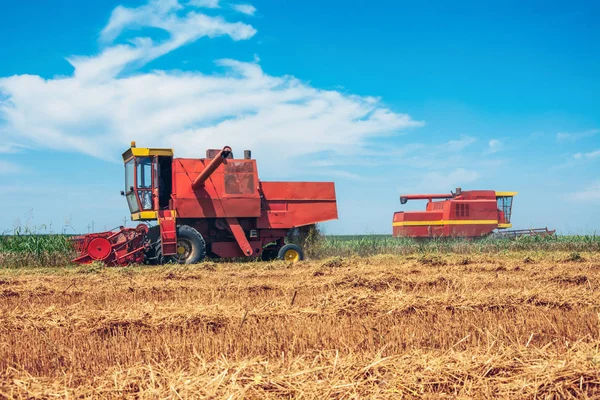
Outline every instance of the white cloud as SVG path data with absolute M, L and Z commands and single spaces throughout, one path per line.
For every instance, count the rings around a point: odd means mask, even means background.
M 253 6 L 249 4 L 238 4 L 233 6 L 233 8 L 237 11 L 247 15 L 252 15 L 256 12 L 256 8 Z
M 495 139 L 493 139 L 489 141 L 488 146 L 488 153 L 495 153 L 501 150 L 503 146 L 502 147 L 502 143 L 499 140 Z
M 458 187 L 460 187 L 464 190 L 467 190 L 469 184 L 478 180 L 481 176 L 478 172 L 462 168 L 457 168 L 448 172 L 432 171 L 422 174 L 418 178 L 418 182 L 411 184 L 407 184 L 405 188 L 400 188 L 400 192 L 405 194 L 409 193 L 448 193 Z
M 219 0 L 189 0 L 189 4 L 197 7 L 210 8 L 220 8 L 219 4 Z
M 25 172 L 24 168 L 17 164 L 10 162 L 2 160 L 0 160 L 0 175 L 6 175 L 19 174 Z
M 595 158 L 600 157 L 600 149 L 591 152 L 585 153 L 585 157 L 588 158 Z
M 600 201 L 600 181 L 597 181 L 586 188 L 580 191 L 572 193 L 569 197 L 573 200 L 578 201 L 584 202 L 595 201 Z
M 451 152 L 458 151 L 462 150 L 472 144 L 476 141 L 476 138 L 464 135 L 461 135 L 461 138 L 457 140 L 451 140 L 446 143 L 443 147 L 447 150 Z
M 557 133 L 556 137 L 557 141 L 562 141 L 567 140 L 572 138 L 572 134 L 568 133 Z
M 573 158 L 574 158 L 578 160 L 585 159 L 593 159 L 595 158 L 600 157 L 600 149 L 593 151 L 584 153 L 580 152 L 573 154 Z
M 120 33 L 127 27 L 154 26 L 160 25 L 164 26 L 177 19 L 174 12 L 184 7 L 176 0 L 150 0 L 147 4 L 136 8 L 130 8 L 119 5 L 112 12 L 108 23 L 103 29 L 100 34 L 100 39 L 106 42 L 110 42 L 117 38 Z
M 331 177 L 338 177 L 351 180 L 358 181 L 365 181 L 369 180 L 368 178 L 355 173 L 350 172 L 341 170 L 328 169 L 326 170 L 319 170 L 314 173 L 318 174 L 323 175 L 330 177 L 327 179 L 331 179 Z
M 250 39 L 257 32 L 252 26 L 239 22 L 231 23 L 218 16 L 214 17 L 193 11 L 189 11 L 183 16 L 178 16 L 178 12 L 184 8 L 177 0 L 152 0 L 148 4 L 135 8 L 130 8 L 119 6 L 112 12 L 109 22 L 101 32 L 100 39 L 104 42 L 109 43 L 117 39 L 122 32 L 128 29 L 146 27 L 161 29 L 169 33 L 170 37 L 161 43 L 156 43 L 149 37 L 138 37 L 131 40 L 130 44 L 112 45 L 96 56 L 73 57 L 67 58 L 75 69 L 75 77 L 81 80 L 105 80 L 114 78 L 128 67 L 134 69 L 192 42 L 204 37 L 214 38 L 220 36 L 228 36 L 236 41 Z
M 205 15 L 193 10 L 182 14 L 182 6 L 177 0 L 154 1 L 137 8 L 116 7 L 101 34 L 102 40 L 108 43 L 100 54 L 84 57 L 71 57 L 70 61 L 75 68 L 73 76 L 48 79 L 33 75 L 21 75 L 0 79 L 0 119 L 9 135 L 49 149 L 75 151 L 102 158 L 116 160 L 132 139 L 140 146 L 173 147 L 178 156 L 200 157 L 206 149 L 231 145 L 238 154 L 244 149 L 252 149 L 257 159 L 261 156 L 261 169 L 268 167 L 275 171 L 285 171 L 284 166 L 295 166 L 294 158 L 322 151 L 355 155 L 374 138 L 396 134 L 404 128 L 423 125 L 407 115 L 397 113 L 385 107 L 378 98 L 349 95 L 334 91 L 315 88 L 290 76 L 273 76 L 264 72 L 258 63 L 226 59 L 217 61 L 221 73 L 163 71 L 139 72 L 139 67 L 152 60 L 203 37 L 228 36 L 235 41 L 251 38 L 256 31 L 252 26 Z M 123 31 L 141 27 L 153 27 L 167 31 L 169 38 L 161 42 L 141 37 L 135 38 L 128 44 L 111 44 Z
M 600 133 L 600 129 L 591 129 L 586 131 L 576 132 L 559 132 L 556 136 L 556 140 L 560 142 L 563 141 L 574 141 L 582 139 L 593 136 Z
M 0 154 L 13 154 L 18 152 L 22 149 L 27 148 L 27 146 L 19 145 L 21 144 L 12 143 L 8 142 L 10 143 L 0 143 Z
M 438 173 L 433 174 L 433 176 L 440 176 L 448 186 L 449 185 L 452 187 L 464 186 L 464 184 L 471 183 L 475 181 L 480 178 L 480 174 L 474 171 L 468 170 L 464 168 L 458 168 L 446 175 L 442 175 Z
M 328 160 L 317 160 L 309 162 L 308 165 L 313 166 L 311 167 L 326 168 L 337 166 L 340 164 L 330 159 L 326 159 Z

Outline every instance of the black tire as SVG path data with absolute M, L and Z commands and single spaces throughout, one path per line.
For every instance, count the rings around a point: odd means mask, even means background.
M 287 244 L 279 249 L 278 254 L 278 259 L 292 262 L 296 262 L 304 260 L 305 256 L 303 251 L 299 245 L 293 244 Z
M 194 264 L 203 260 L 206 255 L 206 244 L 201 234 L 195 229 L 187 225 L 181 225 L 177 227 L 177 250 L 183 249 L 181 254 L 166 256 L 162 256 L 162 249 L 160 245 L 157 251 L 160 264 L 172 263 L 183 264 Z
M 145 264 L 152 265 L 159 264 L 160 260 L 159 261 L 160 239 L 160 229 L 158 225 L 150 227 L 148 234 L 146 234 L 146 239 L 150 244 L 149 248 L 145 252 Z

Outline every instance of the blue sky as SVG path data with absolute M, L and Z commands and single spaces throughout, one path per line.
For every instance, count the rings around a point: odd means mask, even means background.
M 128 214 L 126 203 L 119 193 L 123 184 L 123 167 L 118 158 L 131 139 L 141 146 L 172 146 L 180 157 L 202 156 L 206 148 L 232 145 L 235 154 L 249 147 L 257 159 L 262 180 L 335 180 L 340 220 L 324 224 L 328 233 L 390 233 L 393 211 L 424 208 L 422 201 L 400 206 L 400 193 L 447 192 L 455 188 L 518 191 L 513 210 L 514 228 L 551 227 L 563 233 L 600 232 L 600 68 L 600 6 L 597 2 L 355 1 L 231 1 L 219 0 L 103 1 L 45 0 L 2 1 L 0 19 L 0 202 L 4 211 L 0 217 L 0 231 L 12 229 L 16 224 L 50 225 L 59 232 L 68 220 L 76 231 L 86 232 L 93 221 L 96 230 L 118 226 Z

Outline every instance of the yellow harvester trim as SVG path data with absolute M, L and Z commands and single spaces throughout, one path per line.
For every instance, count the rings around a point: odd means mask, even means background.
M 473 224 L 492 225 L 498 224 L 498 220 L 441 220 L 439 221 L 405 221 L 393 222 L 392 226 L 427 226 L 434 225 L 438 226 L 443 225 L 469 225 Z
M 133 157 L 162 156 L 168 156 L 173 157 L 174 153 L 172 149 L 158 148 L 142 148 L 132 147 L 123 153 L 122 156 L 124 161 L 127 161 Z
M 158 217 L 158 213 L 155 211 L 140 211 L 142 212 L 132 213 L 131 215 L 131 219 L 135 221 L 142 220 L 156 220 Z
M 498 228 L 501 229 L 511 228 L 512 226 L 512 224 L 510 223 L 506 224 L 498 224 Z
M 518 194 L 518 192 L 495 192 L 496 197 L 512 197 Z
M 142 212 L 132 213 L 130 218 L 134 221 L 143 220 L 157 220 L 158 218 L 158 212 L 154 211 L 140 211 Z M 171 214 L 173 218 L 176 218 L 176 212 L 175 210 L 171 210 Z

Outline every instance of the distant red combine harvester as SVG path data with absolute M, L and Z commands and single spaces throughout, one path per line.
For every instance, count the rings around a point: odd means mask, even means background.
M 461 191 L 458 187 L 456 193 L 444 194 L 427 194 L 405 195 L 400 196 L 401 204 L 405 204 L 409 200 L 428 200 L 426 211 L 395 212 L 393 219 L 393 236 L 400 237 L 424 238 L 441 237 L 465 237 L 469 238 L 485 236 L 490 234 L 497 229 L 504 229 L 512 227 L 511 216 L 513 198 L 518 192 L 499 192 L 488 190 Z
M 80 255 L 73 261 L 80 263 L 101 262 L 110 265 L 125 265 L 135 263 L 195 263 L 207 256 L 216 258 L 261 257 L 266 260 L 277 258 L 294 262 L 304 258 L 303 251 L 298 245 L 284 243 L 285 237 L 290 229 L 338 218 L 334 182 L 267 182 L 259 180 L 256 162 L 247 149 L 242 159 L 233 158 L 232 148 L 226 146 L 221 150 L 208 150 L 205 158 L 174 158 L 172 149 L 138 148 L 133 141 L 131 147 L 123 155 L 125 174 L 125 191 L 120 193 L 126 198 L 133 221 L 157 221 L 157 225 L 150 227 L 143 223 L 134 228 L 121 227 L 117 230 L 90 234 L 72 238 Z

